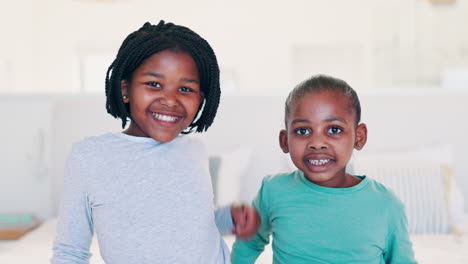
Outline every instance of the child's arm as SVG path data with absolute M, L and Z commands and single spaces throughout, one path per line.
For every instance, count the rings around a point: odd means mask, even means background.
M 387 238 L 387 246 L 384 253 L 385 263 L 390 264 L 416 264 L 417 262 L 414 257 L 414 254 L 407 227 L 407 220 L 403 204 L 399 203 L 396 211 L 391 214 L 393 216 L 391 222 L 392 230 Z
M 80 159 L 72 153 L 67 163 L 64 180 L 63 198 L 61 202 L 60 214 L 57 227 L 57 231 L 53 247 L 53 256 L 51 260 L 51 264 L 63 264 L 67 263 L 88 264 L 91 255 L 89 249 L 93 232 L 91 213 L 84 188 L 83 175 L 80 170 L 87 165 Z
M 233 234 L 241 238 L 246 239 L 251 237 L 256 234 L 260 224 L 260 218 L 256 210 L 248 205 L 242 204 L 237 205 L 233 203 L 233 205 L 220 208 L 215 211 L 215 220 L 217 227 L 219 231 L 222 235 Z
M 234 223 L 231 214 L 231 205 L 216 209 L 215 212 L 215 222 L 219 231 L 221 235 L 225 235 L 232 234 L 232 232 L 234 228 Z
M 245 240 L 250 238 L 256 234 L 260 225 L 261 221 L 260 217 L 257 211 L 253 208 L 248 205 L 241 204 L 239 205 L 232 205 L 231 209 L 231 213 L 234 224 L 234 228 L 233 232 L 236 236 Z
M 261 223 L 257 233 L 252 239 L 246 240 L 237 238 L 232 248 L 232 252 L 231 257 L 232 264 L 245 264 L 254 263 L 257 258 L 263 252 L 265 245 L 269 244 L 269 239 L 271 232 L 271 225 L 269 221 L 268 208 L 266 191 L 265 184 L 265 179 L 257 196 L 253 202 L 253 208 L 256 209 L 261 219 Z

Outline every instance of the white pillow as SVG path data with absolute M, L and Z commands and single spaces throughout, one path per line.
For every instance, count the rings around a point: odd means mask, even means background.
M 212 175 L 212 179 L 215 198 L 215 206 L 223 206 L 231 204 L 240 200 L 240 189 L 242 176 L 245 172 L 249 163 L 251 155 L 251 150 L 244 147 L 241 147 L 228 151 L 210 154 L 210 172 Z
M 410 150 L 365 153 L 356 153 L 352 160 L 353 174 L 364 174 L 379 181 L 392 189 L 406 205 L 410 231 L 412 233 L 442 233 L 452 231 L 457 231 L 457 227 L 466 217 L 463 210 L 463 197 L 452 175 L 452 153 L 450 145 L 434 145 L 425 147 L 414 148 Z

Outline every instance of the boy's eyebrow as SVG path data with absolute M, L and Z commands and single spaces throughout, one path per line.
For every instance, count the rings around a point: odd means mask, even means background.
M 344 119 L 339 117 L 328 117 L 323 121 L 328 122 L 339 121 L 345 123 L 347 123 L 348 122 Z M 299 123 L 311 123 L 311 121 L 306 119 L 296 119 L 291 122 L 292 124 Z
M 154 72 L 147 72 L 142 74 L 144 75 L 142 76 L 151 76 L 159 78 L 164 78 L 166 77 L 162 74 Z M 185 78 L 181 78 L 180 81 L 186 82 L 199 84 L 199 81 L 194 79 Z
M 292 121 L 291 124 L 298 123 L 311 123 L 309 120 L 305 119 L 296 119 Z
M 345 119 L 338 117 L 329 117 L 325 119 L 326 122 L 341 121 L 339 122 L 347 123 L 346 119 Z

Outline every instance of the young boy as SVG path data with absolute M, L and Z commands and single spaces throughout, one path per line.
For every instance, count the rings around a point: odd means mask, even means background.
M 291 172 L 264 177 L 260 191 L 252 204 L 260 214 L 262 221 L 258 234 L 251 240 L 237 239 L 233 246 L 232 259 L 233 264 L 243 264 L 254 263 L 272 234 L 273 263 L 278 264 L 282 263 L 307 264 L 316 263 L 351 264 L 416 263 L 407 229 L 407 222 L 403 205 L 393 193 L 384 186 L 366 176 L 354 176 L 346 173 L 346 168 L 354 149 L 361 150 L 367 141 L 367 126 L 360 122 L 361 107 L 356 92 L 344 81 L 328 76 L 319 75 L 311 78 L 298 85 L 288 96 L 285 106 L 285 117 L 286 129 L 281 131 L 279 136 L 280 146 L 284 153 L 288 153 L 298 170 Z

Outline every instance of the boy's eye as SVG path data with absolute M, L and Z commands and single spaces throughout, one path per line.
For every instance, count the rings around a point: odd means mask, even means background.
M 188 87 L 180 87 L 179 90 L 181 92 L 190 92 L 194 90 Z
M 310 134 L 310 130 L 306 128 L 299 128 L 294 131 L 296 133 L 294 134 L 301 135 L 308 135 Z
M 331 127 L 328 129 L 328 133 L 331 134 L 338 134 L 342 132 L 343 131 L 342 128 L 334 126 L 335 127 Z
M 146 84 L 150 86 L 157 87 L 159 87 L 157 88 L 161 87 L 161 84 L 158 82 L 147 82 Z

